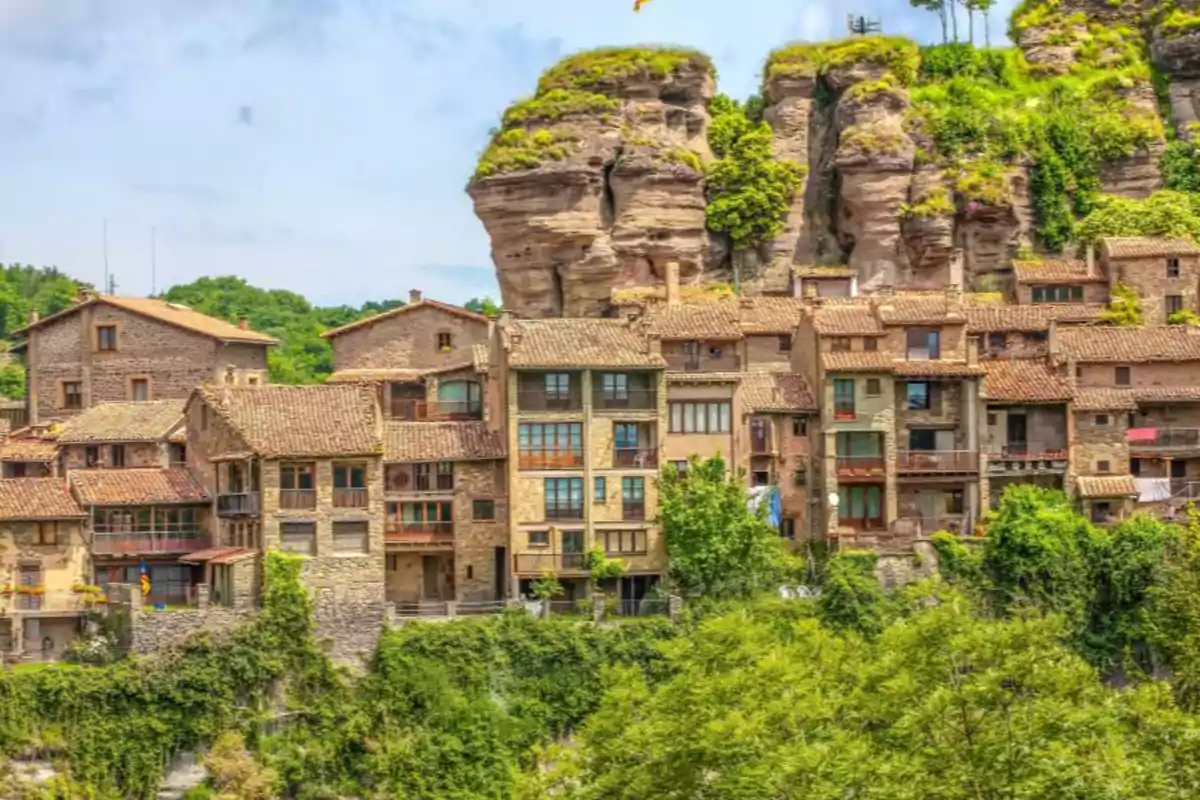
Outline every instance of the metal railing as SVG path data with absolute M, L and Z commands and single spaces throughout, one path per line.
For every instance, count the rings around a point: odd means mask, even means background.
M 1173 478 L 1169 480 L 1172 499 L 1185 500 L 1200 500 L 1200 481 L 1187 478 Z
M 557 572 L 562 571 L 585 572 L 585 553 L 528 553 L 514 555 L 515 572 L 527 574 L 538 574 L 545 570 Z
M 885 468 L 885 459 L 881 456 L 837 456 L 836 461 L 836 469 L 839 475 L 847 476 L 884 474 Z
M 202 549 L 209 544 L 208 532 L 198 527 L 170 530 L 124 531 L 97 526 L 93 529 L 92 544 L 92 552 L 96 555 L 127 555 L 136 554 L 187 553 Z
M 1193 448 L 1200 448 L 1200 428 L 1135 428 L 1126 431 L 1127 442 L 1132 449 L 1142 451 Z M 1155 431 L 1152 439 L 1143 434 L 1138 432 L 1147 430 Z
M 392 399 L 390 408 L 391 418 L 403 421 L 464 421 L 479 420 L 483 418 L 483 410 L 482 401 L 434 401 L 411 399 Z
M 285 489 L 281 488 L 279 492 L 279 508 L 287 510 L 312 509 L 316 507 L 317 494 L 314 489 Z
M 897 452 L 897 468 L 899 472 L 933 472 L 938 473 L 978 471 L 978 455 L 975 451 L 961 450 L 930 451 L 902 450 Z
M 657 408 L 657 391 L 653 389 L 630 388 L 619 392 L 606 391 L 601 387 L 593 390 L 593 405 L 596 409 L 605 410 L 653 410 Z
M 421 601 L 400 601 L 392 603 L 397 616 L 407 618 L 427 617 L 432 618 L 452 618 L 462 616 L 479 616 L 501 614 L 507 605 L 504 601 L 461 601 L 423 600 Z
M 1049 449 L 1039 446 L 1031 448 L 1027 442 L 1019 443 L 1010 443 L 1002 447 L 1000 454 L 992 453 L 988 455 L 989 460 L 1028 460 L 1032 461 L 1067 460 L 1067 452 L 1062 449 Z
M 613 456 L 613 467 L 618 468 L 658 468 L 658 456 L 656 448 L 640 447 L 614 447 Z
M 582 467 L 584 462 L 582 449 L 577 450 L 551 450 L 521 451 L 518 455 L 518 465 L 520 469 L 531 470 L 568 469 Z
M 741 357 L 737 354 L 724 354 L 720 356 L 702 355 L 688 355 L 672 354 L 664 356 L 667 363 L 667 370 L 675 372 L 701 372 L 705 371 L 724 372 L 736 372 L 741 370 Z
M 333 506 L 340 508 L 366 508 L 368 504 L 368 490 L 365 488 L 333 488 Z
M 518 390 L 518 411 L 577 411 L 582 409 L 582 396 L 580 392 L 572 391 L 565 395 L 550 393 L 540 390 Z
M 260 496 L 258 492 L 245 492 L 243 493 L 227 493 L 219 494 L 217 498 L 217 508 L 218 514 L 229 515 L 252 515 L 260 513 Z
M 454 534 L 454 521 L 410 521 L 388 520 L 385 524 L 385 534 L 425 533 L 432 534 Z

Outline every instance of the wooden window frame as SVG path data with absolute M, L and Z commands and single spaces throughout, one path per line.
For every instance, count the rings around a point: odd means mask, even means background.
M 153 400 L 153 386 L 152 377 L 147 374 L 129 376 L 126 382 L 126 396 L 129 401 L 136 402 L 149 402 Z M 145 381 L 146 389 L 146 399 L 143 401 L 138 401 L 135 395 L 134 386 L 137 381 Z
M 73 411 L 77 410 L 82 411 L 86 405 L 85 398 L 84 381 L 81 379 L 64 379 L 59 381 L 58 390 L 59 408 L 63 410 L 68 410 Z M 68 405 L 67 400 L 67 385 L 78 385 L 79 389 L 78 395 L 79 401 L 79 405 Z
M 454 341 L 454 332 L 445 330 L 436 332 L 435 337 L 435 348 L 437 352 L 442 353 L 452 352 L 455 348 Z
M 92 343 L 93 351 L 99 353 L 107 353 L 118 352 L 122 333 L 120 324 L 115 321 L 93 322 L 92 333 Z M 101 329 L 111 329 L 113 333 L 113 340 L 111 348 L 106 348 L 101 346 Z
M 496 510 L 496 501 L 491 498 L 476 498 L 472 500 L 471 514 L 472 512 L 472 521 L 491 522 L 495 522 L 497 517 Z M 484 514 L 480 514 L 481 508 L 486 508 L 491 510 Z
M 39 521 L 37 524 L 37 546 L 56 546 L 59 544 L 58 521 Z M 45 534 L 49 531 L 49 537 Z

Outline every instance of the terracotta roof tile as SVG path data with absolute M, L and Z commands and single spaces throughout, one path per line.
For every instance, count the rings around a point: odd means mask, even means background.
M 72 314 L 87 305 L 105 304 L 197 333 L 212 337 L 221 341 L 242 342 L 269 345 L 277 344 L 277 340 L 270 336 L 248 329 L 243 329 L 230 322 L 203 314 L 186 306 L 157 299 L 104 295 L 95 297 L 43 318 L 37 322 L 13 332 L 17 336 L 25 336 L 27 332 Z
M 1076 411 L 1132 411 L 1137 409 L 1136 402 L 1133 392 L 1125 389 L 1099 388 L 1076 388 L 1072 409 Z
M 755 412 L 782 411 L 808 411 L 817 409 L 817 404 L 803 375 L 792 373 L 748 373 L 742 381 L 743 405 L 748 411 Z
M 794 269 L 794 273 L 797 277 L 823 279 L 844 279 L 853 278 L 858 274 L 855 267 L 833 265 L 829 266 L 810 265 L 808 266 L 799 266 Z
M 235 547 L 218 547 L 216 548 L 209 548 L 191 553 L 180 557 L 179 561 L 185 563 L 207 563 L 216 565 L 233 563 L 259 556 L 259 551 Z
M 1048 330 L 1052 321 L 1064 325 L 1079 323 L 1095 322 L 1106 308 L 1103 304 L 1039 304 L 1035 305 L 973 305 L 966 308 L 968 333 L 1043 331 Z
M 60 478 L 43 478 L 24 478 L 0 480 L 0 520 L 41 520 L 79 518 L 86 515 L 71 496 L 65 482 Z
M 1114 475 L 1110 476 L 1078 476 L 1077 481 L 1077 491 L 1081 497 L 1109 497 L 1136 496 L 1138 491 L 1134 478 L 1130 475 Z
M 164 441 L 174 429 L 182 426 L 185 400 L 160 400 L 148 402 L 114 402 L 97 405 L 64 422 L 58 434 L 57 440 L 59 444 L 102 442 Z
M 358 320 L 322 333 L 322 338 L 333 338 L 360 328 L 376 324 L 380 321 L 411 312 L 423 308 L 428 308 L 486 326 L 488 319 L 485 315 L 470 311 L 464 308 L 450 304 L 430 299 L 423 299 L 418 302 L 402 305 L 384 312 Z
M 778 334 L 791 333 L 798 327 L 802 314 L 802 304 L 794 297 L 773 297 L 763 296 L 740 298 L 739 303 L 739 318 L 742 331 L 746 334 Z
M 954 324 L 963 322 L 965 318 L 960 309 L 953 305 L 945 292 L 933 292 L 927 293 L 906 292 L 885 296 L 878 296 L 878 314 L 881 322 L 885 325 L 937 324 Z
M 1086 363 L 1136 363 L 1200 361 L 1200 329 L 1180 325 L 1174 326 L 1073 328 L 1061 331 L 1058 338 L 1062 355 Z
M 222 416 L 256 453 L 265 458 L 303 457 L 329 457 L 376 454 L 382 452 L 382 442 L 376 425 L 377 413 L 374 390 L 365 384 L 326 384 L 311 386 L 274 385 L 258 387 L 224 386 L 206 386 L 198 390 L 213 409 Z
M 666 372 L 666 378 L 669 383 L 688 384 L 722 383 L 739 382 L 745 377 L 746 373 L 734 372 L 715 372 Z
M 1073 389 L 1070 382 L 1042 359 L 1014 359 L 984 362 L 986 375 L 981 396 L 985 401 L 1008 403 L 1049 403 L 1070 401 L 1073 396 Z
M 1086 261 L 1075 259 L 1057 259 L 1041 261 L 1014 261 L 1012 265 L 1016 282 L 1020 284 L 1056 284 L 1107 283 L 1107 278 L 1098 268 L 1089 276 Z
M 723 299 L 716 302 L 707 302 L 674 305 L 661 303 L 649 307 L 647 313 L 648 331 L 651 335 L 667 340 L 691 339 L 736 340 L 743 338 L 740 323 L 740 310 L 736 299 Z
M 488 371 L 490 364 L 490 346 L 485 343 L 476 343 L 472 349 L 472 362 L 475 369 L 478 373 L 483 373 Z
M 984 368 L 979 365 L 970 365 L 964 362 L 959 362 L 936 360 L 905 360 L 894 362 L 892 372 L 899 377 L 969 377 L 980 376 L 984 374 Z
M 1200 250 L 1194 243 L 1181 239 L 1168 239 L 1145 237 L 1110 237 L 1102 239 L 1101 244 L 1103 250 L 1109 258 L 1120 259 L 1177 256 L 1199 254 Z
M 83 505 L 136 505 L 160 503 L 203 503 L 209 498 L 206 489 L 184 468 L 160 469 L 156 468 L 73 470 L 69 473 L 69 479 Z
M 649 341 L 642 326 L 624 320 L 602 319 L 555 318 L 549 319 L 515 321 L 511 326 L 509 365 L 515 367 L 639 367 L 662 368 L 667 364 L 661 355 L 649 353 Z
M 474 369 L 473 359 L 438 367 L 418 368 L 376 368 L 348 369 L 336 371 L 327 377 L 326 382 L 341 383 L 395 381 L 408 382 L 418 381 L 427 376 Z
M 884 331 L 871 305 L 865 301 L 852 303 L 823 303 L 813 309 L 813 326 L 820 336 L 862 336 L 883 335 Z
M 1135 387 L 1131 390 L 1136 400 L 1141 403 L 1170 402 L 1200 402 L 1200 386 L 1143 386 Z
M 826 372 L 892 372 L 895 361 L 891 355 L 881 352 L 851 351 L 853 352 L 827 352 L 821 354 L 822 366 Z
M 485 460 L 501 459 L 505 457 L 504 437 L 499 433 L 490 431 L 480 422 L 422 423 L 387 422 L 384 429 L 384 460 L 390 462 Z
M 51 462 L 57 455 L 57 444 L 52 441 L 36 439 L 10 439 L 0 444 L 0 462 Z

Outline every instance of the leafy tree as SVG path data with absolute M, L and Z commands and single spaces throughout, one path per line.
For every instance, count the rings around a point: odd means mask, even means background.
M 877 558 L 872 551 L 844 551 L 836 554 L 828 561 L 817 605 L 820 618 L 823 624 L 835 631 L 854 631 L 865 636 L 873 637 L 879 634 L 883 628 L 885 598 L 880 584 L 873 571 Z
M 691 458 L 685 475 L 666 467 L 658 480 L 660 521 L 667 543 L 670 578 L 684 595 L 714 598 L 746 597 L 777 587 L 788 566 L 779 535 L 768 523 L 763 510 L 753 511 L 748 506 L 746 489 L 742 476 L 728 473 L 725 461 L 719 456 L 703 461 Z
M 25 370 L 19 363 L 11 362 L 0 368 L 0 396 L 17 399 L 24 398 L 26 390 L 26 375 Z
M 498 317 L 501 312 L 501 307 L 493 298 L 484 296 L 483 298 L 473 298 L 467 301 L 464 305 L 465 309 L 493 318 Z
M 941 24 L 942 36 L 943 45 L 949 42 L 948 31 L 948 22 L 946 5 L 945 0 L 910 0 L 910 5 L 914 8 L 920 8 L 936 13 Z
M 1077 237 L 1082 244 L 1096 244 L 1102 237 L 1119 236 L 1140 236 L 1200 239 L 1200 214 L 1198 210 L 1200 196 L 1177 191 L 1161 190 L 1144 199 L 1135 199 L 1113 196 L 1099 196 L 1094 209 L 1078 224 Z
M 969 13 L 970 27 L 970 40 L 972 44 L 974 43 L 973 22 L 973 16 L 976 11 L 983 16 L 985 42 L 985 46 L 990 48 L 990 10 L 995 5 L 995 0 L 962 0 Z
M 531 582 L 531 592 L 535 598 L 544 602 L 548 602 L 564 594 L 565 590 L 555 573 L 547 568 L 543 570 L 539 578 Z
M 1116 326 L 1141 326 L 1144 320 L 1142 301 L 1136 290 L 1122 282 L 1118 281 L 1113 284 L 1108 308 L 1101 312 L 1100 318 Z

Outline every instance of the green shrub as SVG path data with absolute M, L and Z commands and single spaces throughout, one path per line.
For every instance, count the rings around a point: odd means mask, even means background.
M 503 126 L 507 128 L 532 121 L 545 122 L 555 122 L 565 116 L 579 114 L 590 114 L 597 115 L 614 112 L 619 108 L 618 102 L 600 94 L 562 89 L 554 89 L 543 95 L 539 95 L 518 102 L 508 108 L 503 117 Z
M 578 146 L 578 135 L 569 127 L 560 126 L 551 128 L 540 128 L 532 132 L 520 127 L 504 130 L 496 133 L 478 163 L 474 176 L 475 180 L 507 172 L 538 168 L 549 162 L 565 160 Z
M 1118 281 L 1113 286 L 1108 308 L 1100 314 L 1100 319 L 1116 326 L 1126 327 L 1142 325 L 1144 318 L 1141 298 L 1133 288 Z
M 614 83 L 638 79 L 645 80 L 659 80 L 686 69 L 701 70 L 715 76 L 715 70 L 709 57 L 701 52 L 688 48 L 661 46 L 603 48 L 577 53 L 562 60 L 544 72 L 538 83 L 538 95 L 543 95 L 555 89 L 580 90 L 588 91 L 608 87 Z
M 1190 11 L 1177 7 L 1170 10 L 1163 19 L 1158 28 L 1159 34 L 1165 38 L 1177 38 L 1200 30 L 1200 14 L 1194 11 Z
M 832 69 L 853 64 L 870 63 L 885 67 L 898 85 L 906 87 L 915 81 L 920 60 L 919 50 L 914 42 L 904 37 L 872 35 L 819 44 L 798 43 L 785 46 L 770 53 L 764 67 L 763 84 L 775 77 L 793 76 L 802 77 L 822 74 Z

